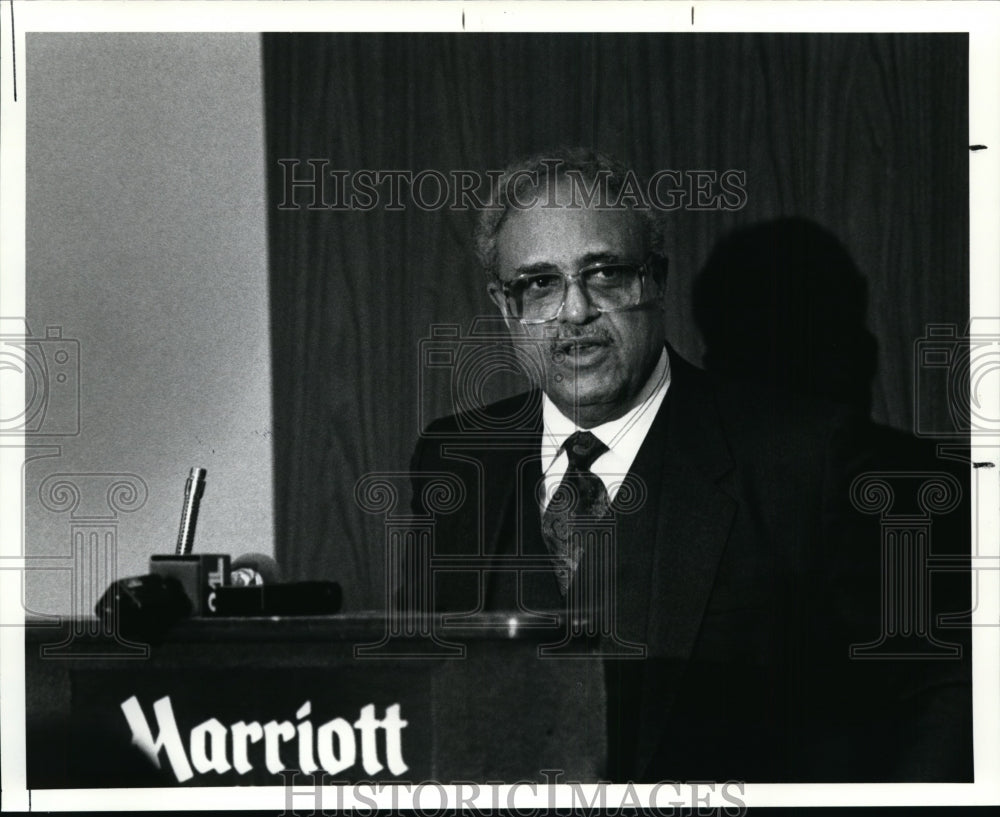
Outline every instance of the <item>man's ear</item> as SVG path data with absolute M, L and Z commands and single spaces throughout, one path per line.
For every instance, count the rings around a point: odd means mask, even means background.
M 490 297 L 502 315 L 508 330 L 511 326 L 511 316 L 508 308 L 507 301 L 500 283 L 494 280 L 488 284 L 487 289 Z

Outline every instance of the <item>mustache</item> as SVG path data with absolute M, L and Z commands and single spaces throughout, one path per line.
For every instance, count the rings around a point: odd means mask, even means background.
M 612 341 L 610 334 L 604 331 L 574 332 L 568 332 L 564 330 L 558 335 L 548 340 L 551 351 L 562 351 L 574 346 L 587 345 L 610 345 Z

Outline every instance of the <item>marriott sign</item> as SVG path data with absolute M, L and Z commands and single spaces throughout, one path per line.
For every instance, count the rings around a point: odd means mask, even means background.
M 294 742 L 296 762 L 292 767 L 306 774 L 323 770 L 332 776 L 349 769 L 359 761 L 366 775 L 374 776 L 386 769 L 395 777 L 409 770 L 402 756 L 402 731 L 408 723 L 400 718 L 400 705 L 396 703 L 386 707 L 382 719 L 377 718 L 375 704 L 362 705 L 358 718 L 352 723 L 338 716 L 316 727 L 311 720 L 312 704 L 307 699 L 295 713 L 295 721 L 237 721 L 227 726 L 214 717 L 195 725 L 185 739 L 177 726 L 170 697 L 166 696 L 154 701 L 152 708 L 154 729 L 135 695 L 120 703 L 132 735 L 132 742 L 161 769 L 161 752 L 166 755 L 178 782 L 184 783 L 198 774 L 237 772 L 241 776 L 253 770 L 262 760 L 269 774 L 278 774 L 287 768 L 282 752 L 291 757 Z M 384 764 L 379 752 L 379 731 L 384 733 Z

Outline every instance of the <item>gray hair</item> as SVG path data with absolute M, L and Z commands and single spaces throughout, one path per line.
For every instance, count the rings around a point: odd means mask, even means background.
M 660 212 L 645 201 L 646 182 L 618 160 L 606 154 L 584 148 L 569 148 L 537 154 L 517 161 L 507 167 L 492 186 L 489 206 L 480 211 L 475 234 L 476 250 L 481 264 L 488 278 L 498 281 L 497 256 L 497 237 L 510 211 L 526 208 L 518 205 L 525 193 L 542 189 L 556 181 L 568 179 L 598 187 L 600 195 L 617 198 L 625 189 L 625 198 L 632 197 L 629 191 L 638 188 L 643 199 L 642 203 L 628 205 L 620 204 L 616 208 L 634 210 L 642 216 L 644 238 L 650 252 L 661 258 L 665 258 L 663 227 Z

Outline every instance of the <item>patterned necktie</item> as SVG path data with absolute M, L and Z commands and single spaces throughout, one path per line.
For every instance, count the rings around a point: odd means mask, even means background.
M 584 531 L 589 521 L 606 517 L 609 513 L 610 501 L 603 481 L 589 469 L 594 461 L 609 449 L 589 431 L 577 431 L 565 440 L 562 449 L 567 453 L 569 464 L 564 477 L 542 514 L 542 536 L 553 559 L 561 593 L 565 596 L 583 551 Z

